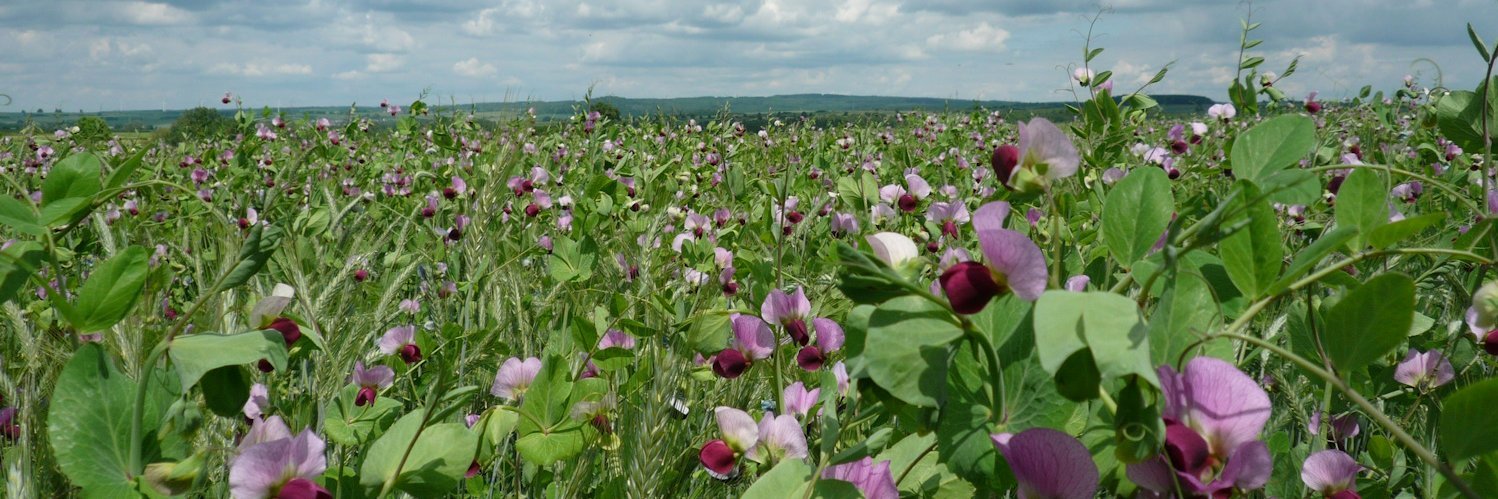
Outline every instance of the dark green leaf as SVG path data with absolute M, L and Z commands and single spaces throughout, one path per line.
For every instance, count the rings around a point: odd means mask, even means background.
M 251 230 L 250 234 L 240 252 L 237 264 L 225 278 L 219 289 L 224 290 L 235 288 L 247 282 L 266 265 L 280 244 L 282 233 L 280 229 L 274 226 L 257 225 Z
M 1492 425 L 1493 414 L 1498 413 L 1498 378 L 1490 378 L 1463 388 L 1442 400 L 1439 426 L 1442 448 L 1449 461 L 1460 461 L 1498 450 L 1498 425 Z
M 1240 180 L 1236 185 L 1241 194 L 1233 199 L 1232 211 L 1239 213 L 1224 220 L 1227 225 L 1243 224 L 1241 229 L 1220 241 L 1219 251 L 1229 276 L 1245 296 L 1252 298 L 1263 296 L 1274 281 L 1278 278 L 1284 257 L 1284 248 L 1278 228 L 1278 220 L 1267 199 L 1261 199 L 1260 191 L 1248 180 Z
M 127 315 L 141 294 L 149 271 L 147 250 L 139 246 L 132 246 L 118 253 L 95 268 L 79 291 L 76 310 L 73 324 L 81 332 L 93 332 L 108 329 Z
M 29 278 L 37 272 L 46 253 L 40 244 L 29 241 L 24 241 L 13 244 L 0 252 L 0 305 L 12 299 Z
M 1386 355 L 1405 341 L 1413 319 L 1415 298 L 1413 280 L 1404 274 L 1386 273 L 1374 277 L 1351 291 L 1326 312 L 1323 339 L 1327 355 L 1339 372 L 1347 375 Z
M 1338 225 L 1354 227 L 1366 238 L 1377 228 L 1388 223 L 1389 210 L 1384 182 L 1371 169 L 1359 168 L 1348 175 L 1338 192 L 1335 208 L 1335 217 Z M 1364 240 L 1358 247 L 1367 245 Z
M 251 382 L 248 374 L 243 366 L 224 366 L 207 371 L 199 382 L 202 389 L 205 403 L 212 412 L 222 417 L 231 418 L 239 417 L 250 394 Z
M 1167 227 L 1175 207 L 1169 179 L 1162 169 L 1156 168 L 1136 168 L 1113 187 L 1106 197 L 1103 208 L 1102 231 L 1109 250 L 1120 264 L 1128 266 L 1145 256 Z

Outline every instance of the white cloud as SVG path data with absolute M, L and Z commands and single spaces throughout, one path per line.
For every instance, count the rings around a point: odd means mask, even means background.
M 470 77 L 477 77 L 490 76 L 497 73 L 497 68 L 492 64 L 480 61 L 477 57 L 473 57 L 453 64 L 453 69 L 457 74 Z
M 209 68 L 210 73 L 231 75 L 245 77 L 258 77 L 284 75 L 309 75 L 313 72 L 310 65 L 304 64 L 250 62 L 241 64 L 225 63 L 218 63 Z
M 123 19 L 133 24 L 158 26 L 184 24 L 194 22 L 194 16 L 189 12 L 168 4 L 160 3 L 134 1 L 125 3 L 119 6 L 118 11 Z
M 973 52 L 982 51 L 998 51 L 1003 50 L 1010 35 L 1009 31 L 995 27 L 985 21 L 977 26 L 969 29 L 954 32 L 940 33 L 929 36 L 926 40 L 927 45 L 931 48 Z
M 395 71 L 403 67 L 405 62 L 403 58 L 396 54 L 380 53 L 366 55 L 366 66 L 365 71 L 372 73 L 386 73 Z

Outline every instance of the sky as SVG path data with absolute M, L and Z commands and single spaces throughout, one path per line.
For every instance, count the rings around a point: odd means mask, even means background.
M 429 102 L 456 103 L 578 99 L 588 93 L 634 97 L 755 96 L 800 93 L 824 93 L 1029 101 L 1071 100 L 1067 68 L 1080 63 L 1090 21 L 1094 44 L 1107 50 L 1092 62 L 1095 71 L 1112 70 L 1118 90 L 1133 90 L 1167 62 L 1176 63 L 1151 93 L 1190 93 L 1224 101 L 1238 55 L 1240 19 L 1251 12 L 1263 44 L 1250 52 L 1268 60 L 1261 68 L 1278 72 L 1299 54 L 1299 71 L 1276 86 L 1297 98 L 1314 89 L 1325 98 L 1352 95 L 1365 84 L 1389 91 L 1408 73 L 1433 86 L 1439 66 L 1448 87 L 1475 87 L 1483 68 L 1464 28 L 1471 21 L 1490 42 L 1498 42 L 1498 0 L 1261 0 L 1250 4 L 1227 0 L 633 0 L 625 1 L 565 0 L 5 0 L 0 3 L 0 95 L 0 112 L 61 108 L 66 110 L 173 109 L 211 105 L 229 90 L 251 107 L 407 103 L 429 90 Z

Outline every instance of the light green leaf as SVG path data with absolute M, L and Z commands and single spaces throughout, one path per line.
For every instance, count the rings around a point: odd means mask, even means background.
M 1365 237 L 1356 239 L 1358 248 L 1366 245 L 1366 237 L 1370 236 L 1373 230 L 1388 223 L 1389 211 L 1386 192 L 1384 183 L 1375 172 L 1369 169 L 1359 168 L 1348 175 L 1339 190 L 1335 207 L 1335 218 L 1338 225 L 1354 227 Z
M 266 360 L 277 370 L 285 370 L 287 358 L 284 339 L 277 331 L 265 330 L 229 335 L 202 333 L 174 338 L 169 347 L 168 353 L 181 381 L 182 391 L 189 391 L 209 371 L 220 367 L 244 365 Z
M 1279 275 L 1284 260 L 1284 247 L 1278 228 L 1278 221 L 1272 208 L 1266 199 L 1261 199 L 1260 192 L 1251 182 L 1240 180 L 1237 184 L 1240 194 L 1233 199 L 1233 210 L 1240 213 L 1223 221 L 1225 225 L 1244 224 L 1241 229 L 1225 238 L 1219 243 L 1219 250 L 1226 270 L 1233 283 L 1249 298 L 1262 297 Z
M 963 333 L 954 322 L 950 312 L 920 297 L 904 296 L 887 301 L 878 307 L 870 317 L 864 355 L 866 359 L 865 369 L 874 382 L 901 400 L 916 406 L 936 406 L 944 399 L 948 357 L 951 343 L 960 338 Z
M 420 429 L 425 409 L 418 409 L 402 417 L 381 437 L 371 446 L 361 468 L 360 483 L 370 489 L 377 490 L 387 481 L 394 478 L 394 488 L 418 497 L 435 497 L 448 493 L 457 485 L 472 462 L 478 442 L 478 435 L 459 423 L 436 423 Z M 401 465 L 403 455 L 406 461 Z
M 1232 170 L 1237 177 L 1258 183 L 1285 168 L 1295 164 L 1311 150 L 1315 141 L 1315 124 L 1310 118 L 1299 115 L 1283 115 L 1265 121 L 1238 135 L 1233 144 L 1230 157 Z

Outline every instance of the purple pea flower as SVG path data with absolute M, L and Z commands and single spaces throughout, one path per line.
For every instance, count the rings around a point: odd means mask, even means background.
M 378 341 L 379 350 L 386 355 L 399 355 L 406 364 L 414 364 L 422 359 L 421 349 L 415 343 L 415 325 L 408 325 L 389 329 Z
M 968 261 L 955 264 L 942 273 L 939 281 L 954 310 L 962 314 L 974 314 L 982 310 L 993 297 L 1010 292 L 1027 301 L 1034 301 L 1045 291 L 1048 275 L 1044 256 L 1034 242 L 1021 233 L 1003 228 L 1010 210 L 1009 203 L 1000 201 L 989 203 L 978 209 L 973 218 L 973 224 L 978 236 L 985 263 Z
M 1162 414 L 1166 424 L 1165 454 L 1154 459 L 1128 465 L 1127 474 L 1130 480 L 1144 488 L 1163 494 L 1173 494 L 1178 484 L 1189 494 L 1210 496 L 1230 489 L 1247 490 L 1258 489 L 1267 483 L 1271 472 L 1272 462 L 1267 446 L 1257 438 L 1270 416 L 1271 406 L 1267 395 L 1254 380 L 1229 363 L 1211 357 L 1198 357 L 1191 360 L 1180 374 L 1167 365 L 1159 368 L 1163 399 L 1166 403 Z
M 1080 164 L 1080 157 L 1075 147 L 1065 133 L 1049 120 L 1037 117 L 1027 123 L 1016 123 L 1019 137 L 1018 146 L 1006 145 L 996 148 L 993 154 L 992 163 L 999 180 L 1006 188 L 1023 193 L 1039 192 L 1046 189 L 1052 181 L 1075 174 Z
M 376 366 L 367 370 L 361 362 L 356 362 L 353 373 L 350 378 L 350 382 L 360 387 L 355 400 L 355 405 L 360 407 L 373 404 L 377 397 L 378 391 L 393 384 L 395 373 L 389 366 Z
M 1350 456 L 1341 450 L 1328 449 L 1311 454 L 1303 464 L 1301 472 L 1302 480 L 1308 488 L 1319 493 L 1324 497 L 1332 499 L 1356 499 L 1360 497 L 1356 492 L 1356 478 L 1362 467 Z
M 841 349 L 845 340 L 845 332 L 836 322 L 826 318 L 814 318 L 812 324 L 816 334 L 816 340 L 814 345 L 807 345 L 799 351 L 796 358 L 798 365 L 807 371 L 816 371 L 822 366 L 826 359 L 826 355 Z
M 798 286 L 793 294 L 788 294 L 778 289 L 772 290 L 762 303 L 761 310 L 761 317 L 768 323 L 777 324 L 783 327 L 788 335 L 799 345 L 804 346 L 810 342 L 806 322 L 811 311 L 811 305 L 802 288 Z
M 1419 352 L 1413 348 L 1408 350 L 1406 358 L 1397 365 L 1393 378 L 1400 383 L 1424 391 L 1444 385 L 1454 379 L 1454 372 L 1452 364 L 1438 351 Z
M 597 346 L 598 351 L 610 348 L 619 348 L 627 350 L 633 350 L 636 345 L 636 339 L 632 336 L 622 331 L 614 329 L 609 329 L 599 340 Z
M 236 499 L 265 498 L 269 497 L 332 499 L 332 494 L 315 482 L 326 471 L 325 443 L 308 428 L 296 435 L 270 439 L 241 447 L 241 451 L 232 461 L 229 474 L 230 493 Z M 284 433 L 284 423 L 278 421 Z
M 711 363 L 713 371 L 722 378 L 731 379 L 738 377 L 755 361 L 769 357 L 776 347 L 774 336 L 767 324 L 760 318 L 748 315 L 734 314 L 731 318 L 732 327 L 734 336 L 729 347 L 724 349 L 714 356 Z
M 512 356 L 502 364 L 497 373 L 491 389 L 491 395 L 512 401 L 519 401 L 539 373 L 542 368 L 542 360 L 532 357 L 522 360 Z
M 808 391 L 802 382 L 798 381 L 786 387 L 783 391 L 783 397 L 785 405 L 784 411 L 788 414 L 804 419 L 809 414 L 810 409 L 818 402 L 821 389 L 817 388 Z
M 1075 438 L 1063 432 L 1047 428 L 1032 428 L 1016 434 L 1003 433 L 990 436 L 995 446 L 1004 457 L 1019 484 L 1018 497 L 1022 499 L 1089 499 L 1094 497 L 1099 483 L 1099 472 L 1087 448 Z
M 866 499 L 899 499 L 899 493 L 893 480 L 889 460 L 882 461 L 875 463 L 871 457 L 865 457 L 861 460 L 827 467 L 822 474 L 822 479 L 839 480 L 851 483 L 861 492 Z
M 242 409 L 243 414 L 248 420 L 253 421 L 261 419 L 265 410 L 269 407 L 268 388 L 264 384 L 257 383 L 252 385 L 249 396 Z

